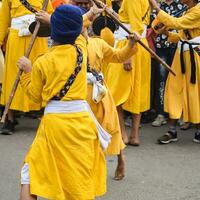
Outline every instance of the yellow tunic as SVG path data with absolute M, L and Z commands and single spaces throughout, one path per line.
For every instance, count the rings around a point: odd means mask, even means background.
M 3 77 L 3 73 L 4 61 L 4 60 L 3 54 L 0 48 L 0 84 L 2 84 Z M 2 5 L 2 4 L 0 1 L 0 10 Z
M 139 113 L 148 110 L 150 106 L 150 56 L 148 52 L 144 48 L 137 44 L 137 51 L 131 59 L 132 63 L 132 70 L 128 72 L 123 70 L 123 64 L 117 68 L 120 71 L 116 72 L 115 67 L 116 64 L 110 64 L 105 76 L 108 83 L 108 87 L 113 95 L 116 106 L 123 104 L 124 109 L 133 113 Z M 124 0 L 120 9 L 119 14 L 120 19 L 123 23 L 127 23 L 131 25 L 131 30 L 136 31 L 141 34 L 143 33 L 144 29 L 144 25 L 148 25 L 149 21 L 149 4 L 148 0 Z M 124 39 L 117 44 L 118 49 L 119 48 L 123 47 L 126 42 Z M 147 45 L 148 45 L 146 40 L 144 37 L 141 41 Z M 114 71 L 118 75 L 114 76 Z
M 105 158 L 100 146 L 99 140 L 98 140 L 96 127 L 88 112 L 77 112 L 79 113 L 48 114 L 44 115 L 42 119 L 35 139 L 24 161 L 29 164 L 30 178 L 30 189 L 31 193 L 48 199 L 63 200 L 91 200 L 100 195 L 104 194 L 106 190 L 106 171 Z M 76 63 L 76 51 L 74 47 L 70 45 L 62 45 L 54 47 L 47 53 L 42 56 L 34 63 L 32 72 L 21 77 L 21 86 L 29 97 L 37 103 L 49 100 L 58 93 L 74 70 Z M 62 101 L 75 100 L 82 100 L 86 99 L 87 86 L 86 77 L 86 64 L 87 58 L 86 41 L 82 38 L 77 42 L 82 49 L 83 55 L 83 61 L 82 68 L 66 96 L 63 97 Z
M 170 118 L 175 119 L 179 119 L 183 113 L 183 121 L 195 123 L 200 123 L 200 57 L 195 51 L 196 73 L 196 84 L 192 84 L 190 81 L 191 71 L 190 55 L 189 51 L 185 51 L 184 54 L 186 73 L 182 74 L 181 70 L 180 55 L 180 51 L 181 50 L 177 49 L 172 65 L 172 69 L 176 72 L 176 77 L 170 74 L 169 74 L 166 86 L 165 93 L 165 99 L 164 103 L 165 111 L 170 113 Z M 187 39 L 183 31 L 184 29 L 188 29 L 191 36 L 193 38 L 200 36 L 200 4 L 188 10 L 182 17 L 178 18 L 173 18 L 161 10 L 158 15 L 158 20 L 166 25 L 170 29 L 175 29 L 180 30 L 178 34 L 170 34 L 169 39 L 174 42 L 178 42 L 180 39 L 187 40 Z
M 97 104 L 92 99 L 92 89 L 93 89 L 92 85 L 88 84 L 88 92 L 87 101 L 89 102 L 90 106 L 96 117 L 99 122 L 106 131 L 112 135 L 111 143 L 110 143 L 108 148 L 107 150 L 107 154 L 112 155 L 117 155 L 121 152 L 119 151 L 125 147 L 125 146 L 122 141 L 121 137 L 121 133 L 119 123 L 119 121 L 115 105 L 112 96 L 109 91 L 107 95 Z M 119 50 L 115 49 L 110 46 L 103 40 L 99 38 L 89 38 L 88 41 L 88 52 L 89 60 L 91 67 L 92 68 L 96 70 L 97 72 L 101 72 L 102 68 L 103 65 L 107 66 L 109 62 L 122 62 L 132 55 L 135 51 L 135 49 L 131 49 L 128 45 L 123 48 L 124 49 Z
M 0 84 L 2 84 L 3 76 L 4 62 L 4 58 L 1 48 L 0 51 Z
M 24 55 L 27 48 L 30 40 L 30 36 L 18 37 L 18 30 L 10 29 L 8 34 L 8 38 L 6 47 L 5 64 L 3 80 L 3 86 L 2 90 L 1 104 L 5 105 L 7 101 L 11 91 L 16 75 L 18 71 L 16 64 L 19 58 Z M 2 7 L 0 14 L 0 46 L 2 45 L 7 33 L 11 23 L 12 18 L 14 18 L 29 14 L 33 14 L 25 8 L 20 2 L 19 0 L 3 0 Z M 22 90 L 20 85 L 17 90 L 10 108 L 15 110 L 26 111 L 38 109 L 40 108 L 40 104 L 36 104 L 29 100 Z M 33 61 L 40 55 L 44 53 L 48 50 L 47 42 L 47 38 L 38 38 L 35 42 L 29 58 Z M 41 10 L 42 6 L 42 0 L 30 0 L 29 2 L 37 11 Z M 48 8 L 48 13 L 53 11 L 51 6 L 49 3 Z

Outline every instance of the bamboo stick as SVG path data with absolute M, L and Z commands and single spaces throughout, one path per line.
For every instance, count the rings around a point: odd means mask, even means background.
M 121 23 L 118 17 L 118 14 L 112 10 L 107 7 L 104 3 L 98 0 L 90 0 L 92 1 L 99 7 L 104 8 L 106 13 L 120 26 L 129 34 L 133 34 L 132 33 L 127 27 L 122 24 L 124 23 Z M 141 41 L 139 40 L 140 41 L 136 41 L 144 48 L 158 61 L 171 73 L 175 76 L 177 75 L 175 73 L 168 64 L 162 59 L 150 48 Z
M 23 71 L 21 70 L 18 71 L 18 72 L 14 83 L 8 100 L 5 107 L 2 118 L 1 119 L 1 123 L 4 123 L 6 119 L 7 114 L 13 99 L 19 83 L 21 75 L 22 75 Z M 37 34 L 39 30 L 40 26 L 40 22 L 38 21 L 37 21 L 35 29 L 31 37 L 28 48 L 25 53 L 25 57 L 27 57 L 28 58 L 30 54 L 32 49 L 37 36 Z M 48 3 L 49 0 L 44 0 L 42 8 L 42 10 L 46 10 Z

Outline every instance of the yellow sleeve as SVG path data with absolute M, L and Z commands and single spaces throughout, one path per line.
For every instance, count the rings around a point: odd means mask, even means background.
M 134 47 L 135 48 L 130 48 L 129 44 L 128 44 L 121 49 L 116 49 L 107 44 L 105 41 L 102 41 L 103 51 L 103 55 L 105 62 L 110 63 L 108 62 L 117 63 L 122 63 L 124 62 L 129 58 L 136 52 L 136 48 Z
M 44 81 L 41 70 L 39 69 L 39 65 L 37 60 L 36 62 L 33 66 L 32 71 L 30 73 L 24 74 L 21 76 L 20 83 L 24 91 L 29 98 L 36 103 L 40 103 L 42 102 L 42 98 L 43 82 Z
M 179 34 L 178 33 L 170 32 L 169 31 L 168 40 L 170 42 L 177 43 L 181 38 Z
M 10 25 L 11 18 L 10 13 L 10 4 L 9 0 L 3 0 L 2 2 L 2 6 L 0 12 L 0 45 L 1 47 L 3 43 L 8 31 L 8 29 Z
M 200 26 L 200 9 L 196 9 L 192 11 L 194 12 L 189 12 L 184 15 L 183 16 L 178 18 L 174 17 L 173 17 L 169 15 L 163 11 L 162 10 L 160 11 L 159 12 L 157 16 L 158 20 L 170 29 L 175 29 L 179 30 L 184 29 L 190 29 L 199 28 Z

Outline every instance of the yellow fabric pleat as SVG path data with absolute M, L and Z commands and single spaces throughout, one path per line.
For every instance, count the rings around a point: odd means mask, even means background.
M 4 58 L 1 48 L 0 50 L 0 84 L 1 84 L 3 80 L 3 76 L 4 62 Z
M 30 189 L 31 193 L 49 199 L 62 200 L 93 199 L 97 196 L 104 194 L 106 191 L 106 178 L 105 159 L 98 140 L 97 135 L 96 126 L 88 113 L 84 112 L 83 113 L 71 114 L 48 114 L 43 117 L 35 139 L 24 161 L 30 165 Z
M 25 161 L 29 165 L 30 171 L 30 193 L 44 198 L 58 200 L 82 200 L 95 199 L 95 196 L 103 195 L 106 191 L 106 165 L 104 153 L 101 148 L 95 123 L 88 112 L 76 112 L 72 113 L 45 114 L 41 121 L 40 125 L 35 138 L 26 156 Z M 74 71 L 77 61 L 77 52 L 73 45 L 67 44 L 52 47 L 46 54 L 38 58 L 34 63 L 31 73 L 25 74 L 21 76 L 20 84 L 28 97 L 37 102 L 47 102 L 58 93 Z M 77 39 L 76 44 L 81 48 L 83 56 L 83 62 L 81 66 L 81 70 L 67 93 L 62 99 L 62 101 L 79 100 L 85 100 L 87 93 L 86 70 L 87 55 L 86 42 L 85 37 L 81 36 Z
M 125 146 L 123 142 L 121 137 L 121 133 L 118 116 L 114 102 L 112 97 L 109 91 L 108 92 L 106 95 L 98 104 L 96 103 L 92 100 L 92 96 L 93 86 L 88 84 L 88 91 L 87 100 L 95 116 L 98 121 L 107 132 L 112 135 L 111 142 L 109 145 L 107 151 L 106 149 L 106 154 L 109 155 L 119 155 L 120 151 L 121 150 L 125 148 Z
M 18 68 L 16 64 L 19 58 L 24 55 L 25 52 L 28 47 L 30 39 L 30 37 L 19 37 L 18 35 L 18 31 L 14 30 L 11 29 L 8 38 L 6 49 L 5 63 L 3 81 L 2 87 L 1 104 L 5 105 L 8 100 L 9 96 L 15 80 L 17 72 L 18 72 Z M 20 85 L 19 84 L 11 105 L 10 108 L 12 109 L 26 112 L 32 110 L 36 110 L 40 109 L 40 104 L 37 104 L 30 100 L 27 96 L 22 89 Z M 40 55 L 45 53 L 48 49 L 47 43 L 47 39 L 45 38 L 37 38 L 34 45 L 30 55 L 29 58 L 32 62 Z M 15 51 L 13 48 L 13 44 L 17 47 L 18 47 Z
M 110 64 L 106 72 L 104 71 L 106 81 L 115 101 L 115 105 L 118 106 L 123 104 L 123 108 L 129 112 L 139 114 L 137 113 L 143 112 L 149 109 L 150 105 L 150 78 L 151 74 L 150 65 L 150 55 L 144 48 L 137 44 L 137 50 L 131 59 L 132 63 L 132 71 L 125 71 L 123 64 Z M 118 42 L 118 48 L 122 48 L 126 42 L 125 40 Z M 142 42 L 148 45 L 146 39 L 142 39 Z
M 191 76 L 191 72 L 190 53 L 185 51 L 184 56 L 186 70 L 186 74 L 182 74 L 181 70 L 180 57 L 180 52 L 177 50 L 175 54 L 174 60 L 172 64 L 172 68 L 176 74 L 176 77 L 170 74 L 169 75 L 167 80 L 164 99 L 165 99 L 164 104 L 164 110 L 170 114 L 170 118 L 175 119 L 179 119 L 182 114 L 184 122 L 200 123 L 200 70 L 199 65 L 200 67 L 200 63 L 199 54 L 198 56 L 196 52 L 195 54 L 196 70 L 196 84 L 191 84 L 190 80 Z
M 104 75 L 105 81 L 112 95 L 116 106 L 120 105 L 126 101 L 130 93 L 131 89 L 131 73 L 124 70 L 124 68 L 123 64 L 119 63 L 109 63 L 107 67 L 107 65 L 103 66 L 103 70 L 102 71 Z M 127 40 L 122 40 L 117 44 L 117 48 L 121 49 L 123 47 L 127 44 Z

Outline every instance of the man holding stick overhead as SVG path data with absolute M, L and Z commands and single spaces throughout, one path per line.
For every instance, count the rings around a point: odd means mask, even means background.
M 11 1 L 7 0 L 3 0 L 2 4 L 2 8 L 0 12 L 0 47 L 2 44 L 9 28 L 8 38 L 6 47 L 5 64 L 2 88 L 1 103 L 3 106 L 7 103 L 16 75 L 18 71 L 17 65 L 17 61 L 20 57 L 24 55 L 28 47 L 30 39 L 30 33 L 28 29 L 30 23 L 34 21 L 35 17 L 34 12 L 41 10 L 42 6 L 42 0 L 29 0 L 29 8 L 26 1 L 13 0 Z M 2 129 L 0 131 L 1 134 L 6 134 L 8 135 L 13 134 L 15 125 L 13 111 L 16 110 L 27 112 L 31 110 L 36 110 L 40 109 L 40 104 L 37 104 L 30 100 L 24 93 L 20 85 L 17 89 L 5 122 Z M 45 53 L 48 49 L 47 42 L 47 38 L 37 38 L 32 50 L 30 56 L 31 61 L 33 61 L 40 55 Z M 47 9 L 48 12 L 52 12 L 53 10 L 49 2 Z

